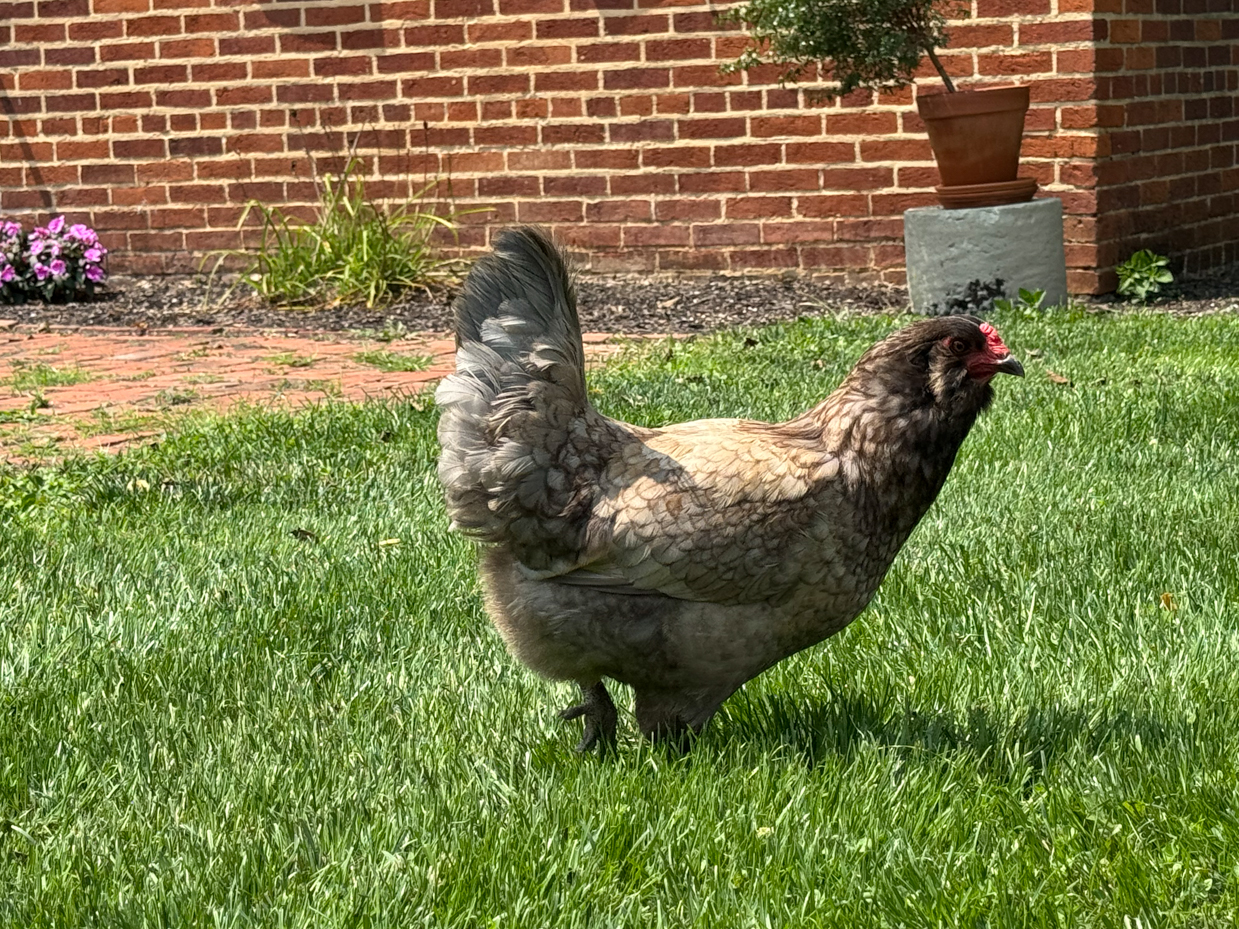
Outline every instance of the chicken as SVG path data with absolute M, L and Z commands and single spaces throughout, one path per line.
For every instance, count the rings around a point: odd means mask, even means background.
M 560 716 L 585 719 L 581 751 L 614 743 L 618 717 L 603 678 L 632 685 L 638 726 L 646 736 L 677 738 L 697 732 L 738 687 L 783 659 L 840 631 L 865 608 L 909 535 L 937 496 L 976 417 L 991 403 L 993 376 L 1024 372 L 991 325 L 962 315 L 917 322 L 892 334 L 865 353 L 839 388 L 816 407 L 782 424 L 718 418 L 648 429 L 600 415 L 588 401 L 574 292 L 564 258 L 543 232 L 522 227 L 498 235 L 494 252 L 476 262 L 456 303 L 457 369 L 438 388 L 440 472 L 452 526 L 482 543 L 481 567 L 488 613 L 512 654 L 542 676 L 578 682 L 583 699 Z

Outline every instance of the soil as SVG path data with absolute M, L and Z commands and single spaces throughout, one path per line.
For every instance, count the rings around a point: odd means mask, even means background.
M 788 274 L 777 276 L 581 276 L 577 281 L 578 305 L 584 331 L 632 334 L 705 332 L 736 326 L 752 326 L 828 313 L 898 312 L 908 307 L 905 289 L 888 285 L 847 286 L 806 276 Z M 317 309 L 270 305 L 254 294 L 235 294 L 220 302 L 218 281 L 211 295 L 202 276 L 115 277 L 93 302 L 49 306 L 38 304 L 0 307 L 0 318 L 36 325 L 158 328 L 194 326 L 405 332 L 447 332 L 451 327 L 452 288 L 432 294 L 416 293 L 378 310 L 350 304 Z M 1239 310 L 1239 268 L 1238 264 L 1217 274 L 1175 283 L 1148 305 L 1162 311 L 1185 315 Z M 1120 310 L 1133 306 L 1110 294 L 1085 301 L 1099 310 Z

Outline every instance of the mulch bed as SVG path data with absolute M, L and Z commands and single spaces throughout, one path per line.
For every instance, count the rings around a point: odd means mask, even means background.
M 752 326 L 828 313 L 899 312 L 908 306 L 904 288 L 883 285 L 849 286 L 806 276 L 786 275 L 753 277 L 719 275 L 580 277 L 577 282 L 579 309 L 583 330 L 633 334 L 706 332 L 736 326 Z M 117 276 L 95 302 L 81 304 L 0 306 L 0 318 L 26 323 L 71 326 L 183 327 L 202 326 L 417 332 L 445 332 L 451 328 L 451 290 L 433 294 L 416 293 L 379 310 L 349 304 L 316 310 L 273 306 L 254 295 L 234 295 L 219 303 L 219 284 L 209 296 L 205 277 L 179 276 L 126 278 Z M 1188 315 L 1239 310 L 1239 265 L 1219 273 L 1176 283 L 1149 305 L 1161 311 Z M 1112 295 L 1087 300 L 1099 310 L 1123 310 L 1131 306 Z

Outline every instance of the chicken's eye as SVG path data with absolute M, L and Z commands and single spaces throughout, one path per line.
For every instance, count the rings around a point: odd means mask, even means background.
M 956 355 L 962 355 L 966 353 L 968 346 L 964 339 L 957 337 L 952 337 L 948 343 L 948 347 L 951 352 Z

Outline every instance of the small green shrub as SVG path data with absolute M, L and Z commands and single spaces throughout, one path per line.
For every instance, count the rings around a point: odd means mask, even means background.
M 393 208 L 376 203 L 367 196 L 365 181 L 358 173 L 359 161 L 352 158 L 341 175 L 325 175 L 319 184 L 317 215 L 310 223 L 297 220 L 278 207 L 270 207 L 252 199 L 245 208 L 239 227 L 254 213 L 260 217 L 262 230 L 259 250 L 231 249 L 217 252 L 212 278 L 225 259 L 241 257 L 246 261 L 241 278 L 228 292 L 245 282 L 271 302 L 313 304 L 362 302 L 370 308 L 411 289 L 429 290 L 434 283 L 450 277 L 455 263 L 437 256 L 429 241 L 434 231 L 442 227 L 456 232 L 455 213 L 443 217 L 418 205 L 437 184 L 437 180 L 423 187 L 404 203 Z
M 1032 291 L 1019 287 L 1017 298 L 1013 300 L 1006 298 L 996 298 L 993 303 L 997 309 L 1004 312 L 1037 310 L 1041 309 L 1045 298 L 1044 288 Z
M 780 66 L 782 82 L 813 75 L 836 82 L 838 86 L 813 91 L 819 97 L 843 96 L 857 89 L 890 90 L 909 84 L 923 57 L 928 56 L 949 91 L 955 89 L 934 50 L 947 44 L 946 15 L 950 6 L 931 0 L 750 0 L 719 15 L 719 20 L 745 25 L 753 43 L 735 60 L 722 66 L 726 73 L 768 64 Z
M 1160 255 L 1146 248 L 1134 253 L 1128 260 L 1116 268 L 1119 279 L 1118 290 L 1119 295 L 1131 297 L 1142 303 L 1146 303 L 1150 295 L 1160 293 L 1161 285 L 1174 281 L 1173 273 L 1168 270 L 1169 258 Z

